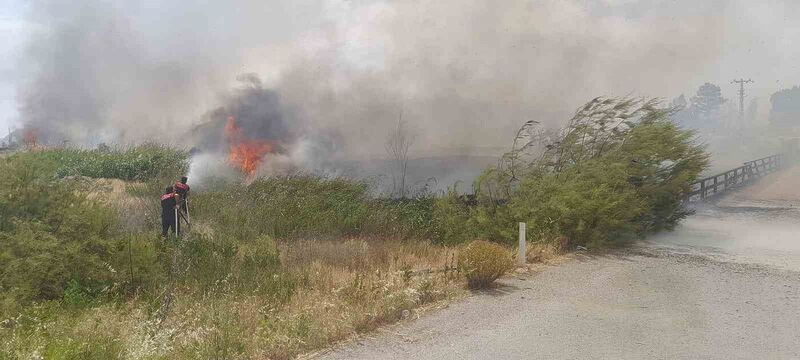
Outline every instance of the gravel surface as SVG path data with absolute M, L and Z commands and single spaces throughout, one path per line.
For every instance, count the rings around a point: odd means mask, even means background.
M 341 346 L 317 357 L 321 359 L 800 359 L 800 220 L 795 209 L 761 211 L 758 207 L 739 204 L 736 208 L 716 207 L 702 209 L 674 232 L 652 238 L 630 249 L 603 255 L 577 254 L 563 264 L 547 267 L 534 273 L 503 280 L 497 289 L 477 293 L 461 302 Z

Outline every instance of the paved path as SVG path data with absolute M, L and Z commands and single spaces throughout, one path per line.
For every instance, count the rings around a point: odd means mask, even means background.
M 562 265 L 550 267 L 524 278 L 506 279 L 498 289 L 477 294 L 448 308 L 424 315 L 420 319 L 386 329 L 370 338 L 346 344 L 318 358 L 325 359 L 800 359 L 800 212 L 792 204 L 768 207 L 756 206 L 749 202 L 733 201 L 702 209 L 674 232 L 654 237 L 634 248 L 607 255 L 577 255 Z

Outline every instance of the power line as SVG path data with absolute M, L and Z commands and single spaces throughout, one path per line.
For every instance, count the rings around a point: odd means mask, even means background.
M 739 95 L 739 113 L 740 119 L 744 119 L 744 104 L 745 92 L 744 85 L 748 83 L 752 83 L 754 82 L 750 79 L 746 80 L 742 78 L 743 79 L 733 80 L 732 83 L 734 84 L 738 84 L 740 88 L 738 93 Z

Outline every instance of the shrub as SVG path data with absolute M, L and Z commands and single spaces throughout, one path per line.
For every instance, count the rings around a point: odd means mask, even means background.
M 97 201 L 90 200 L 69 182 L 55 181 L 42 161 L 34 156 L 20 156 L 10 160 L 0 159 L 0 171 L 8 176 L 0 177 L 0 303 L 0 312 L 12 311 L 33 301 L 64 299 L 67 304 L 84 303 L 81 299 L 95 296 L 106 290 L 118 289 L 117 285 L 129 283 L 132 277 L 136 287 L 160 285 L 167 268 L 159 254 L 160 248 L 147 241 L 157 237 L 153 234 L 122 234 L 119 230 L 118 213 Z
M 9 158 L 9 162 L 25 162 L 46 170 L 51 177 L 80 176 L 95 178 L 109 178 L 133 181 L 145 181 L 162 177 L 173 178 L 178 175 L 185 173 L 188 169 L 188 152 L 154 144 L 146 144 L 140 146 L 110 150 L 56 149 L 15 154 Z
M 514 213 L 515 217 L 527 223 L 530 236 L 535 239 L 554 239 L 563 235 L 571 239 L 575 244 L 597 246 L 613 245 L 635 237 L 639 229 L 635 221 L 645 210 L 643 200 L 639 198 L 633 186 L 628 183 L 626 172 L 619 165 L 596 162 L 568 169 L 561 174 L 527 178 L 521 184 L 509 206 Z
M 448 244 L 462 243 L 474 238 L 475 234 L 470 225 L 470 219 L 471 213 L 470 209 L 464 201 L 453 191 L 449 191 L 445 196 L 437 199 L 434 203 L 432 211 L 433 224 L 434 224 L 433 238 L 438 242 Z
M 358 233 L 369 213 L 367 186 L 361 182 L 338 179 L 326 179 L 302 176 L 304 177 L 282 177 L 260 178 L 248 186 L 232 185 L 213 191 L 193 195 L 194 215 L 207 220 L 226 233 L 242 239 L 254 238 L 262 234 L 266 234 L 277 237 L 297 237 L 307 235 L 342 235 Z
M 361 229 L 361 234 L 381 235 L 396 238 L 406 238 L 425 239 L 434 236 L 435 226 L 433 215 L 433 209 L 437 200 L 428 196 L 417 198 L 395 199 L 369 199 L 369 206 L 370 210 Z
M 489 286 L 497 279 L 513 268 L 513 261 L 511 252 L 502 246 L 491 242 L 480 240 L 472 242 L 463 248 L 459 253 L 458 266 L 464 272 L 470 288 L 483 288 Z
M 362 181 L 337 178 L 330 179 L 311 176 L 285 176 L 258 179 L 248 186 L 231 184 L 213 191 L 200 192 L 193 195 L 193 216 L 211 224 L 218 230 L 239 239 L 251 239 L 265 234 L 278 238 L 296 238 L 314 236 L 333 237 L 370 234 L 406 238 L 426 238 L 432 233 L 432 220 L 431 216 L 434 198 L 395 200 L 375 199 L 369 194 L 369 185 Z
M 109 262 L 112 253 L 113 241 L 97 233 L 86 232 L 83 237 L 71 237 L 79 226 L 74 220 L 62 224 L 63 228 L 53 229 L 44 224 L 36 222 L 18 222 L 11 231 L 0 233 L 0 286 L 3 296 L 12 296 L 23 303 L 32 300 L 60 299 L 69 281 L 74 279 L 87 289 L 98 291 L 113 284 L 118 275 Z
M 652 232 L 672 228 L 689 213 L 683 206 L 683 195 L 689 191 L 689 184 L 696 180 L 708 165 L 708 155 L 703 147 L 694 142 L 694 132 L 683 130 L 666 117 L 647 120 L 632 128 L 626 142 L 608 157 L 619 163 L 625 164 L 630 181 L 644 201 L 647 210 L 637 220 L 643 231 Z
M 470 222 L 478 237 L 500 242 L 513 242 L 516 221 L 527 221 L 532 236 L 537 240 L 551 241 L 565 235 L 575 244 L 602 246 L 615 245 L 648 233 L 671 228 L 689 213 L 682 202 L 683 194 L 708 164 L 708 156 L 703 146 L 695 141 L 694 133 L 680 128 L 670 120 L 672 109 L 659 107 L 657 100 L 596 98 L 578 109 L 574 117 L 558 132 L 542 129 L 536 121 L 527 122 L 518 132 L 511 151 L 504 154 L 498 166 L 488 169 L 480 178 L 477 185 L 478 206 L 470 210 Z M 451 207 L 441 208 L 457 215 L 462 210 Z
M 0 161 L 0 169 L 5 175 L 0 180 L 0 288 L 6 289 L 0 293 L 4 295 L 12 294 L 20 300 L 60 298 L 69 280 L 75 280 L 87 287 L 101 287 L 107 285 L 112 277 L 108 263 L 116 215 L 108 209 L 87 199 L 65 183 L 49 181 L 42 175 L 46 173 L 45 167 L 35 161 L 28 159 L 24 161 Z

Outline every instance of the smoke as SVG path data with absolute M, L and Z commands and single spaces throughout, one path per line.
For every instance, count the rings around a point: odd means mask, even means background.
M 725 29 L 721 18 L 711 10 L 682 14 L 679 19 L 654 13 L 635 16 L 615 15 L 581 1 L 505 1 L 501 3 L 453 0 L 431 1 L 245 1 L 212 3 L 198 0 L 170 4 L 149 0 L 137 3 L 96 0 L 38 0 L 31 6 L 30 21 L 43 26 L 31 39 L 21 67 L 25 75 L 19 90 L 20 119 L 26 124 L 46 132 L 51 137 L 88 145 L 104 142 L 132 143 L 148 140 L 183 143 L 213 152 L 225 147 L 221 129 L 227 116 L 237 116 L 249 134 L 281 143 L 280 161 L 318 167 L 332 159 L 382 157 L 385 138 L 400 116 L 421 132 L 411 151 L 416 154 L 435 154 L 447 148 L 505 146 L 520 123 L 533 119 L 555 127 L 588 99 L 600 95 L 670 96 L 681 92 L 721 56 L 717 40 Z
M 594 15 L 578 1 L 508 1 L 501 4 L 457 1 L 413 2 L 407 1 L 348 7 L 334 28 L 313 42 L 320 45 L 306 53 L 306 61 L 284 72 L 280 87 L 289 101 L 312 102 L 298 107 L 306 111 L 306 118 L 354 131 L 359 141 L 357 151 L 368 153 L 380 148 L 386 132 L 396 121 L 401 111 L 412 126 L 423 129 L 417 150 L 433 152 L 440 146 L 503 146 L 523 121 L 534 119 L 551 126 L 559 125 L 577 106 L 600 94 L 662 96 L 679 90 L 708 63 L 716 61 L 719 53 L 715 39 L 722 31 L 721 20 L 712 16 L 686 16 L 680 20 L 648 16 L 635 19 Z M 357 60 L 346 61 L 349 55 Z
M 52 2 L 35 2 L 30 21 L 43 25 L 43 29 L 35 34 L 31 40 L 22 66 L 27 78 L 19 90 L 21 119 L 24 123 L 37 128 L 50 138 L 70 140 L 79 144 L 91 144 L 103 141 L 130 142 L 152 139 L 165 142 L 174 140 L 176 132 L 182 130 L 180 120 L 198 112 L 191 107 L 207 97 L 207 83 L 219 81 L 214 70 L 206 73 L 203 69 L 214 69 L 212 63 L 201 57 L 192 57 L 186 49 L 176 48 L 172 58 L 162 58 L 157 49 L 147 42 L 146 35 L 138 31 L 136 22 L 121 9 L 102 1 Z
M 297 125 L 297 119 L 290 119 L 290 111 L 283 106 L 277 92 L 264 88 L 259 78 L 254 74 L 247 74 L 239 77 L 240 85 L 228 94 L 220 97 L 224 105 L 203 115 L 201 125 L 197 126 L 191 130 L 188 145 L 195 145 L 200 151 L 222 151 L 228 144 L 224 130 L 228 119 L 234 119 L 237 126 L 248 136 L 268 142 L 276 148 L 274 152 L 281 153 L 285 152 L 284 147 L 294 142 L 296 138 L 298 129 L 291 129 L 291 125 Z

